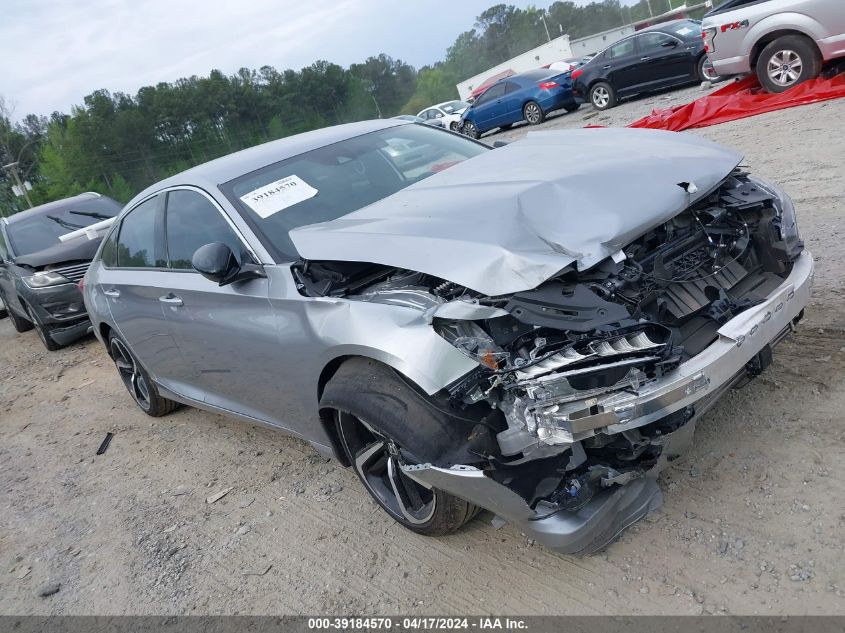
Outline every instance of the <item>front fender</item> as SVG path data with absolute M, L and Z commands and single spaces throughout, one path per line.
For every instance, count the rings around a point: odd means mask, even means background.
M 310 319 L 316 335 L 325 341 L 336 341 L 336 345 L 330 343 L 322 350 L 319 361 L 323 369 L 340 357 L 358 356 L 373 359 L 395 369 L 429 395 L 433 395 L 477 367 L 477 363 L 464 355 L 435 332 L 423 313 L 416 309 L 372 302 L 343 299 L 320 299 L 309 305 Z

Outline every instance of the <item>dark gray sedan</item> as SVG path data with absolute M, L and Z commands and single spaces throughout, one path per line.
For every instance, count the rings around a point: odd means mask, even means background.
M 73 197 L 48 203 L 16 214 L 8 218 L 0 218 L 0 316 L 8 315 L 15 329 L 19 332 L 35 329 L 47 350 L 54 351 L 86 335 L 90 326 L 78 285 L 99 246 L 102 234 L 97 227 L 113 219 L 121 209 L 121 205 L 110 198 L 94 193 L 84 193 Z
M 435 536 L 455 530 L 485 507 L 554 549 L 581 554 L 597 550 L 661 502 L 656 474 L 687 445 L 700 418 L 725 390 L 763 371 L 772 360 L 772 347 L 796 326 L 808 301 L 813 264 L 798 235 L 794 206 L 785 192 L 738 169 L 742 155 L 693 136 L 641 130 L 601 129 L 539 133 L 496 150 L 444 130 L 393 120 L 350 124 L 295 136 L 224 157 L 157 183 L 132 200 L 105 240 L 85 279 L 85 301 L 96 329 L 131 396 L 148 415 L 165 415 L 182 403 L 269 426 L 297 436 L 353 468 L 372 497 L 398 522 L 416 532 Z

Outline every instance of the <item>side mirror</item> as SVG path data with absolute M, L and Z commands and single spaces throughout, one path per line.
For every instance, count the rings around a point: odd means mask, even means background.
M 243 280 L 252 279 L 265 276 L 262 267 L 256 264 L 248 263 L 241 264 L 236 256 L 228 246 L 222 243 L 214 242 L 203 246 L 196 250 L 192 258 L 192 265 L 201 275 L 220 286 Z

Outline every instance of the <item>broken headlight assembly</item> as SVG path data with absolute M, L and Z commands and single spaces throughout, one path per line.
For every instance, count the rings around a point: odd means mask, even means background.
M 46 271 L 42 271 L 34 274 L 35 275 L 27 276 L 22 278 L 23 282 L 31 289 L 39 289 L 64 284 L 73 283 L 64 276 L 54 272 Z
M 801 241 L 794 204 L 790 196 L 779 186 L 750 176 L 749 180 L 774 197 L 775 201 L 774 205 L 779 214 L 776 223 L 787 254 L 795 255 L 803 249 L 803 242 Z
M 479 325 L 472 321 L 458 320 L 434 319 L 433 327 L 438 334 L 455 347 L 462 353 L 486 368 L 494 370 L 498 369 L 500 365 L 508 356 L 506 352 L 496 345 L 491 336 L 484 331 Z

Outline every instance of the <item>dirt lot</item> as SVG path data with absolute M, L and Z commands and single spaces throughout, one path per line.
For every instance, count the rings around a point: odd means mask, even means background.
M 803 328 L 776 350 L 774 365 L 749 386 L 726 397 L 700 424 L 692 452 L 662 475 L 665 505 L 601 554 L 583 560 L 559 556 L 531 542 L 510 525 L 494 530 L 486 513 L 455 535 L 434 541 L 405 531 L 375 507 L 351 472 L 321 458 L 300 441 L 188 408 L 161 419 L 148 419 L 129 401 L 104 351 L 93 338 L 54 354 L 45 351 L 34 333 L 15 335 L 7 319 L 0 327 L 0 613 L 78 614 L 287 613 L 476 613 L 845 614 L 845 426 L 845 301 L 845 146 L 841 138 L 845 99 L 781 112 L 693 132 L 743 150 L 754 173 L 781 182 L 797 201 L 804 238 L 817 259 L 816 286 Z M 701 96 L 697 88 L 642 100 L 597 116 L 588 109 L 551 119 L 545 129 L 625 124 L 655 108 Z M 116 433 L 104 456 L 93 455 L 107 431 Z M 38 594 L 47 583 L 60 583 L 60 591 L 47 598 Z M 525 134 L 524 126 L 486 139 L 511 138 Z M 212 505 L 205 498 L 231 486 L 229 494 Z

